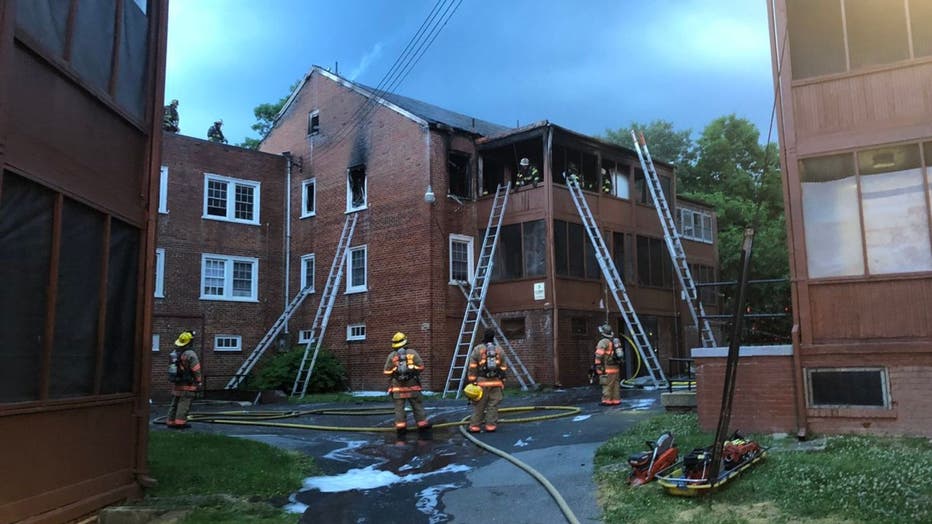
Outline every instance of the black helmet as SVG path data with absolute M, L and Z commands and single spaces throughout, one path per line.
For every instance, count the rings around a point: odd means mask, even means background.
M 599 327 L 599 333 L 604 337 L 609 338 L 613 337 L 613 331 L 609 324 L 605 323 Z

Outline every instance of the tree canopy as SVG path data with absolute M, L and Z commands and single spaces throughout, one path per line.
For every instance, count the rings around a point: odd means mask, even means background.
M 240 145 L 238 146 L 251 149 L 258 149 L 259 144 L 271 130 L 278 114 L 282 109 L 293 91 L 300 85 L 301 78 L 292 83 L 286 95 L 281 98 L 275 103 L 263 103 L 255 106 L 253 110 L 256 122 L 249 127 L 259 134 L 260 138 L 256 138 L 246 137 Z

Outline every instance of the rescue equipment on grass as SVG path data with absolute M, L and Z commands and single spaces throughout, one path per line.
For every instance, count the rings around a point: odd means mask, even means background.
M 627 481 L 633 486 L 638 486 L 650 482 L 659 473 L 674 465 L 677 459 L 678 453 L 672 433 L 666 431 L 660 435 L 656 441 L 646 441 L 649 450 L 636 453 L 629 456 L 628 463 L 632 469 Z
M 713 450 L 711 446 L 692 450 L 681 462 L 656 475 L 658 482 L 668 494 L 682 496 L 694 496 L 711 492 L 734 478 L 766 456 L 767 448 L 761 446 L 755 441 L 744 438 L 736 431 L 731 438 L 723 443 L 720 473 L 713 479 L 709 478 L 712 471 Z

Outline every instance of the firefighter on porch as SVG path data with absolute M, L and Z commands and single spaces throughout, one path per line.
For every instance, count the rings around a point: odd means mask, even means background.
M 203 385 L 203 381 L 200 362 L 196 353 L 192 348 L 191 343 L 195 335 L 194 331 L 184 331 L 178 337 L 175 342 L 176 349 L 172 351 L 170 356 L 171 360 L 169 368 L 169 380 L 173 383 L 171 404 L 166 419 L 167 428 L 182 429 L 189 427 L 187 417 L 192 401 L 196 396 L 197 392 Z
M 519 166 L 516 172 L 515 183 L 515 190 L 527 184 L 532 184 L 535 188 L 540 182 L 540 173 L 536 166 L 531 165 L 528 158 L 525 157 L 520 159 Z
M 494 341 L 494 331 L 487 329 L 484 334 L 482 344 L 475 346 L 470 356 L 467 378 L 469 384 L 480 388 L 477 394 L 478 398 L 470 398 L 473 402 L 473 413 L 470 419 L 468 431 L 474 433 L 479 432 L 484 421 L 484 431 L 491 432 L 496 431 L 498 419 L 498 407 L 503 398 L 504 379 L 507 369 L 503 351 Z
M 611 327 L 606 323 L 599 327 L 599 332 L 602 338 L 597 343 L 594 362 L 596 373 L 599 377 L 599 381 L 602 387 L 602 396 L 601 405 L 609 406 L 621 404 L 620 387 L 620 370 L 624 361 L 623 348 L 618 339 L 614 337 Z
M 405 334 L 397 331 L 392 338 L 392 347 L 393 351 L 389 354 L 384 367 L 384 374 L 389 377 L 389 390 L 394 402 L 395 426 L 398 436 L 403 436 L 407 429 L 405 406 L 406 402 L 410 403 L 418 429 L 425 430 L 430 428 L 423 405 L 419 375 L 424 369 L 423 361 L 417 351 L 407 347 L 408 340 Z

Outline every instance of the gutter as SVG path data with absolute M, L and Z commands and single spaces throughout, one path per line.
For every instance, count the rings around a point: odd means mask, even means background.
M 290 281 L 290 256 L 291 234 L 291 208 L 290 210 L 291 194 L 292 156 L 290 152 L 287 151 L 282 153 L 286 160 L 285 178 L 286 176 L 284 196 L 285 200 L 284 211 L 284 244 L 283 248 L 284 260 L 284 277 L 283 287 L 285 308 L 290 301 L 290 289 L 289 285 Z M 289 334 L 289 322 L 286 322 L 282 333 Z

